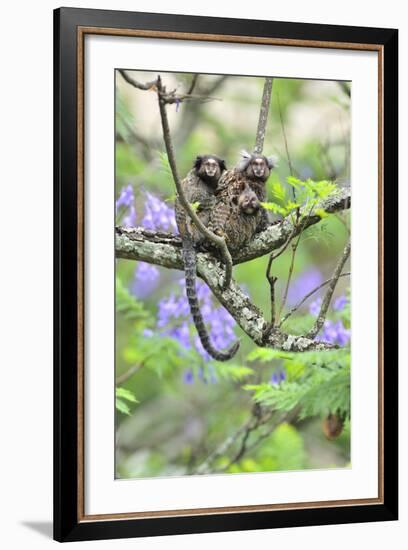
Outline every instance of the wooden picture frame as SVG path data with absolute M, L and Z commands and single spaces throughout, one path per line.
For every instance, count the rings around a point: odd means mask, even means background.
M 66 8 L 60 8 L 54 12 L 54 306 L 54 535 L 57 541 L 66 541 L 271 528 L 280 527 L 393 520 L 398 518 L 397 375 L 397 262 L 398 60 L 398 31 L 386 29 L 157 14 Z M 234 507 L 189 509 L 90 516 L 85 513 L 84 442 L 87 435 L 84 425 L 84 309 L 86 304 L 84 282 L 84 237 L 86 230 L 84 203 L 84 77 L 84 38 L 89 35 L 98 35 L 211 42 L 273 46 L 370 51 L 378 55 L 378 188 L 379 192 L 378 219 L 379 282 L 378 297 L 379 326 L 378 377 L 378 496 L 374 498 L 248 506 L 244 502 Z

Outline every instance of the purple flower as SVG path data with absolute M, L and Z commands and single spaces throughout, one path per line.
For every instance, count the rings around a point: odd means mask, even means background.
M 162 334 L 175 338 L 180 343 L 183 348 L 190 350 L 193 346 L 205 361 L 210 361 L 211 357 L 204 349 L 196 332 L 191 330 L 191 317 L 189 305 L 185 291 L 185 283 L 183 278 L 179 282 L 183 289 L 183 293 L 177 296 L 174 292 L 159 302 L 159 306 L 157 320 L 157 327 Z M 214 346 L 221 349 L 229 347 L 235 339 L 234 329 L 235 321 L 227 311 L 222 307 L 215 307 L 213 302 L 212 293 L 206 284 L 198 279 L 197 284 L 197 295 L 204 321 Z M 213 371 L 210 375 L 210 381 L 215 382 L 215 374 Z
M 157 326 L 161 328 L 165 326 L 170 322 L 172 318 L 178 318 L 178 312 L 177 301 L 175 297 L 174 293 L 171 293 L 169 297 L 163 299 L 159 302 L 159 306 Z
M 188 369 L 184 371 L 183 376 L 183 382 L 186 384 L 192 384 L 194 381 L 194 377 L 193 373 L 191 369 Z
M 191 348 L 190 333 L 189 327 L 187 322 L 183 322 L 180 326 L 176 326 L 171 328 L 165 332 L 165 334 L 177 340 L 183 348 L 187 349 Z
M 153 330 L 149 329 L 150 328 L 145 328 L 143 331 L 143 335 L 148 338 L 152 337 L 154 334 Z
M 288 305 L 292 306 L 298 303 L 307 293 L 311 291 L 322 283 L 323 279 L 322 275 L 319 270 L 313 268 L 304 272 L 295 279 L 292 283 L 289 288 L 288 297 Z
M 128 213 L 123 219 L 122 225 L 126 226 L 131 227 L 135 226 L 136 218 L 136 213 L 134 205 L 133 204 L 129 206 L 129 211 Z
M 134 274 L 134 278 L 131 287 L 131 291 L 136 297 L 140 298 L 144 298 L 148 296 L 157 286 L 160 275 L 159 270 L 153 265 L 143 262 L 139 262 L 136 267 Z
M 122 213 L 126 212 L 126 217 L 125 215 L 122 221 L 122 225 L 127 226 L 134 226 L 136 219 L 136 213 L 134 205 L 134 197 L 133 188 L 131 184 L 129 184 L 121 189 L 119 197 L 116 202 L 116 215 L 121 207 L 125 209 Z
M 342 296 L 337 297 L 333 304 L 333 309 L 337 311 L 342 311 L 347 303 L 348 303 L 348 298 L 344 295 L 340 295 Z
M 146 229 L 155 230 L 160 229 L 166 231 L 170 229 L 177 232 L 177 228 L 175 218 L 174 209 L 170 207 L 163 201 L 161 199 L 146 191 L 145 193 L 146 197 L 144 216 L 141 223 Z
M 270 384 L 274 386 L 278 386 L 283 382 L 286 380 L 286 373 L 282 370 L 278 371 L 275 371 L 272 375 L 270 379 Z
M 322 299 L 323 298 L 319 297 L 311 303 L 309 307 L 309 310 L 310 314 L 316 317 L 318 316 L 322 303 Z
M 318 338 L 319 340 L 343 346 L 347 345 L 350 339 L 350 329 L 346 329 L 343 324 L 341 320 L 335 322 L 328 320 L 326 320 L 323 326 L 323 330 L 320 337 Z
M 116 213 L 121 206 L 125 206 L 127 208 L 133 203 L 134 199 L 134 197 L 133 188 L 131 184 L 129 184 L 121 189 L 119 197 L 116 202 Z

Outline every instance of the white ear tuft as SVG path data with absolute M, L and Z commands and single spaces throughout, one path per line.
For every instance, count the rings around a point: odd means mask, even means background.
M 267 161 L 269 169 L 273 169 L 274 167 L 278 166 L 278 157 L 274 156 L 269 156 L 268 158 L 267 156 Z
M 241 150 L 240 155 L 245 159 L 250 159 L 252 155 L 245 150 Z

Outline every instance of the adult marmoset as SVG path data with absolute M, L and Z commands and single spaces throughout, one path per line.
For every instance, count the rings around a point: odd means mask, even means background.
M 262 155 L 250 154 L 243 150 L 241 154 L 242 158 L 235 168 L 225 171 L 220 178 L 215 196 L 215 204 L 211 212 L 209 227 L 214 233 L 225 238 L 230 251 L 234 252 L 244 245 L 251 241 L 255 234 L 266 228 L 269 222 L 266 210 L 259 204 L 266 199 L 266 182 L 274 165 L 274 158 Z M 257 207 L 249 210 L 242 207 L 244 196 L 248 197 L 250 192 L 257 200 L 253 202 Z
M 185 211 L 177 197 L 175 204 L 176 221 L 183 244 L 182 256 L 184 265 L 186 285 L 186 292 L 193 320 L 204 349 L 215 359 L 219 361 L 226 361 L 233 357 L 238 349 L 239 342 L 234 343 L 232 347 L 224 352 L 215 349 L 212 344 L 200 310 L 196 289 L 196 247 L 203 242 L 204 238 Z M 197 157 L 193 167 L 181 182 L 182 189 L 189 204 L 196 205 L 196 212 L 202 223 L 207 227 L 213 209 L 215 205 L 215 193 L 219 179 L 226 168 L 224 160 L 214 155 L 205 155 Z

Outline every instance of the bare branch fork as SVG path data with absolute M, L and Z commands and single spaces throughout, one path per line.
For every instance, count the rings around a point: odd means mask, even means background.
M 177 94 L 175 89 L 168 92 L 163 91 L 162 98 L 165 104 L 171 104 L 180 103 L 184 101 L 194 101 L 205 102 L 219 99 L 208 95 L 193 95 L 192 93 L 198 78 L 194 78 L 186 94 Z M 159 81 L 160 77 L 159 77 L 154 80 L 144 83 L 139 82 L 132 77 L 123 69 L 118 69 L 119 72 L 127 83 L 140 90 L 147 91 L 157 91 Z
M 331 277 L 316 287 L 311 291 L 304 296 L 296 305 L 292 307 L 284 317 L 279 321 L 278 327 L 281 327 L 284 322 L 296 311 L 314 294 L 322 288 L 331 282 L 335 279 L 335 277 Z M 340 274 L 338 278 L 350 276 L 350 272 L 346 272 L 341 274 Z
M 295 418 L 299 411 L 297 406 L 291 411 L 279 415 L 270 409 L 266 411 L 261 410 L 257 410 L 257 403 L 251 412 L 249 419 L 230 436 L 226 439 L 198 466 L 190 473 L 195 474 L 204 474 L 227 471 L 231 465 L 238 462 L 247 452 L 252 450 L 256 447 L 276 429 L 280 424 L 291 421 Z M 214 466 L 214 462 L 223 456 L 240 441 L 239 448 L 226 465 L 219 468 Z M 256 434 L 256 437 L 249 443 L 250 434 Z M 265 429 L 260 433 L 257 432 L 265 425 Z
M 335 288 L 344 266 L 350 254 L 351 246 L 350 241 L 344 249 L 343 253 L 339 260 L 329 284 L 325 295 L 323 299 L 319 314 L 314 325 L 307 335 L 308 338 L 314 338 L 322 328 L 325 320 L 328 308 L 334 292 Z

